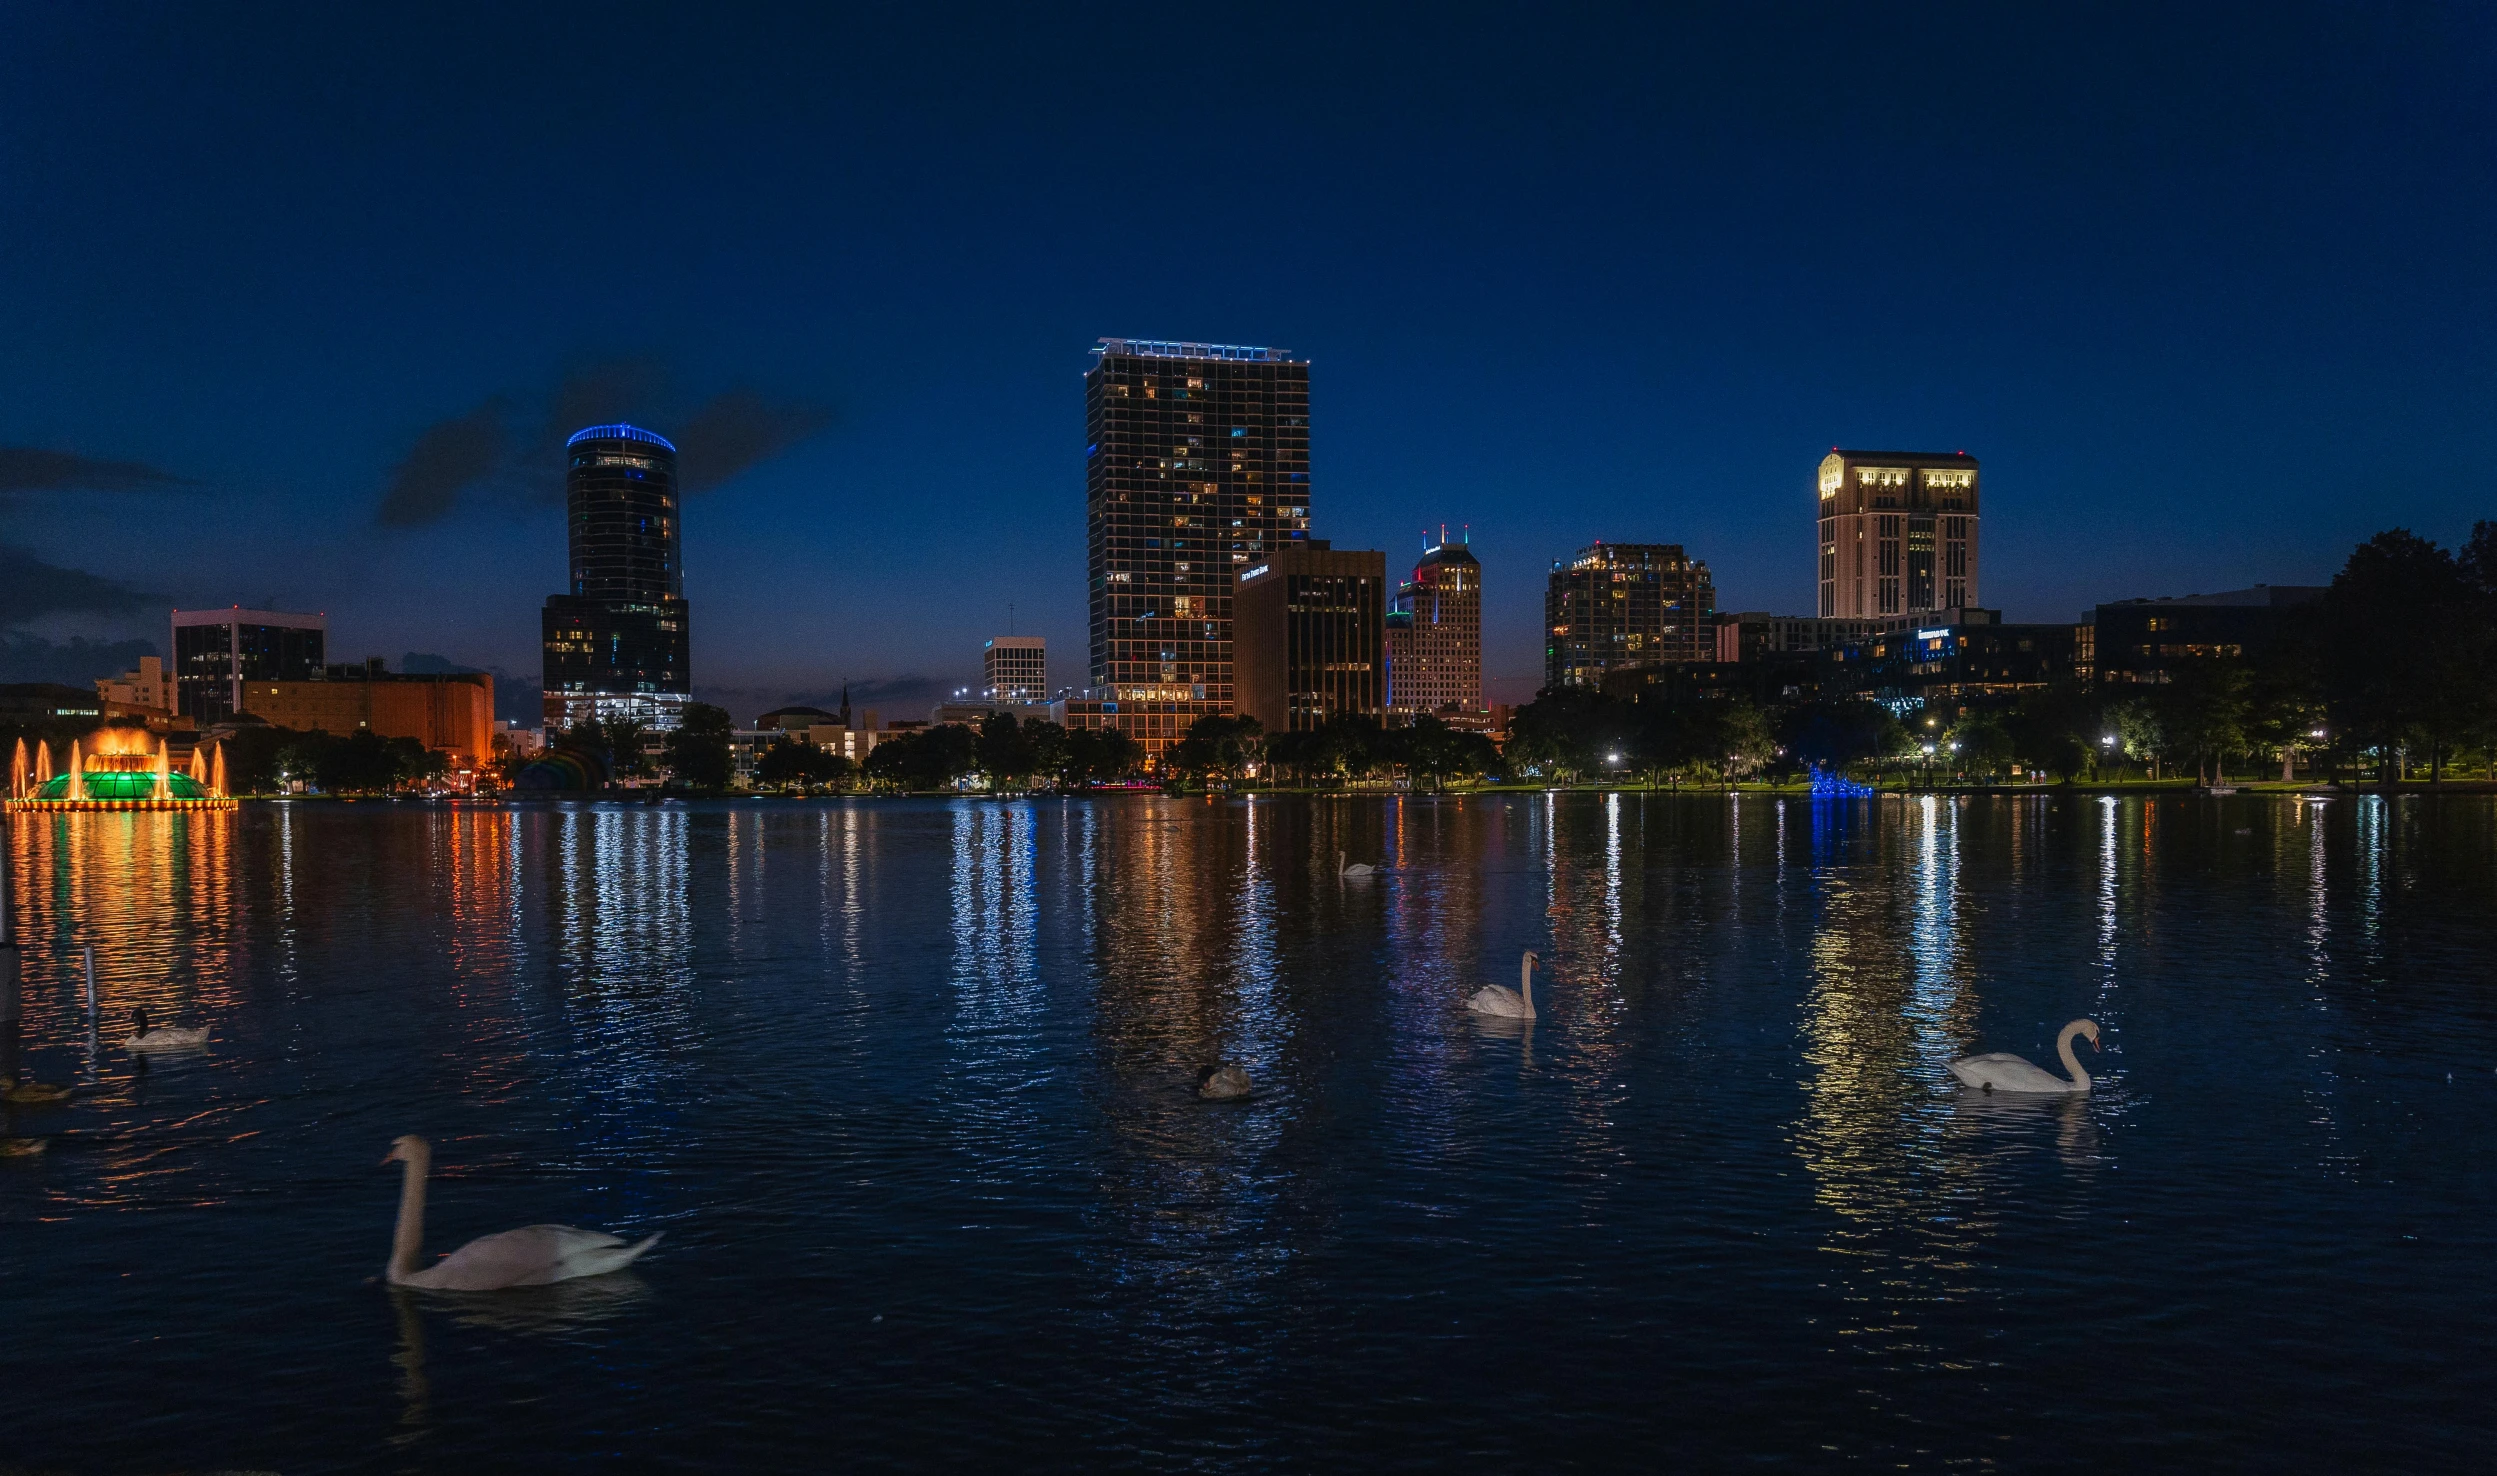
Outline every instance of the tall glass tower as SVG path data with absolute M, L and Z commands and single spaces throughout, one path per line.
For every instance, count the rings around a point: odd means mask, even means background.
M 1104 338 L 1086 381 L 1091 686 L 1076 721 L 1121 728 L 1155 756 L 1199 717 L 1234 712 L 1232 605 L 1237 578 L 1269 553 L 1307 541 L 1309 525 L 1308 361 L 1271 348 Z
M 690 697 L 688 621 L 681 570 L 676 447 L 662 436 L 630 424 L 591 426 L 569 437 L 566 481 L 570 588 L 548 599 L 542 615 L 545 723 L 551 732 L 587 719 L 632 719 L 662 729 L 675 728 Z

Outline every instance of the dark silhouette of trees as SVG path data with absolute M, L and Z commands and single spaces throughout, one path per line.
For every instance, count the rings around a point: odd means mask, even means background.
M 1243 715 L 1231 717 L 1211 716 L 1200 718 L 1191 724 L 1185 736 L 1166 751 L 1164 761 L 1179 778 L 1196 783 L 1227 785 L 1243 777 L 1260 759 L 1264 743 L 1263 727 L 1255 718 Z
M 2314 640 L 2318 683 L 2334 735 L 2345 747 L 2374 754 L 2380 783 L 2389 786 L 2399 777 L 2409 751 L 2425 751 L 2435 781 L 2455 747 L 2487 729 L 2492 650 L 2492 603 L 2483 584 L 2497 540 L 2482 523 L 2460 558 L 2400 527 L 2376 535 L 2355 550 L 2324 596 Z
M 676 783 L 697 789 L 722 789 L 728 787 L 734 771 L 732 748 L 733 722 L 728 711 L 710 704 L 690 703 L 685 710 L 679 727 L 667 735 L 665 753 L 670 773 Z

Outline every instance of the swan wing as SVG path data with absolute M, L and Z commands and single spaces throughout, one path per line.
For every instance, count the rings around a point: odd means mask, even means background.
M 1486 986 L 1467 1000 L 1468 1010 L 1478 1013 L 1522 1018 L 1527 1012 L 1522 998 L 1517 992 L 1498 986 Z
M 2043 1070 L 2024 1058 L 2008 1053 L 1990 1053 L 1966 1058 L 1950 1063 L 1951 1072 L 1966 1085 L 2000 1091 L 2048 1094 L 2070 1093 L 2076 1089 L 2074 1082 Z
M 647 1250 L 660 1238 L 655 1234 L 633 1245 L 612 1234 L 557 1224 L 541 1224 L 481 1237 L 457 1249 L 436 1265 L 406 1277 L 407 1284 L 444 1290 L 471 1291 L 542 1285 L 621 1269 Z

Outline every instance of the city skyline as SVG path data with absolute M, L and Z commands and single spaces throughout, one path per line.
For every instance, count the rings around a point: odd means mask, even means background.
M 2105 601 L 2325 581 L 2347 546 L 2388 524 L 2454 542 L 2477 512 L 2466 467 L 2489 401 L 2481 243 L 2497 209 L 2475 186 L 2490 18 L 2445 10 L 2364 26 L 2323 9 L 2163 18 L 2160 48 L 2124 45 L 2124 30 L 1964 12 L 1875 24 L 1834 8 L 1817 18 L 1586 22 L 1518 47 L 1465 24 L 1413 46 L 1380 22 L 1329 19 L 1314 49 L 1254 23 L 1203 74 L 1209 109 L 1295 98 L 1259 158 L 1291 160 L 1280 232 L 1213 232 L 1163 252 L 1130 222 L 1195 209 L 1167 139 L 1110 158 L 1077 96 L 1202 28 L 1030 17 L 963 41 L 893 18 L 822 38 L 635 18 L 604 39 L 546 18 L 495 19 L 463 60 L 405 45 L 388 18 L 344 17 L 332 31 L 168 16 L 142 38 L 116 17 L 65 13 L 14 20 L 13 134 L 60 144 L 0 159 L 12 196 L 48 203 L 0 259 L 19 307 L 0 368 L 0 493 L 9 499 L 8 675 L 124 672 L 173 607 L 326 611 L 340 658 L 415 653 L 532 676 L 538 602 L 559 583 L 561 436 L 606 419 L 652 425 L 683 445 L 697 693 L 747 712 L 856 684 L 895 709 L 966 684 L 1007 609 L 1067 653 L 1087 643 L 1075 405 L 1084 346 L 1105 333 L 1294 346 L 1325 386 L 1311 461 L 1328 488 L 1315 523 L 1337 546 L 1403 550 L 1417 526 L 1470 522 L 1483 569 L 1486 697 L 1518 701 L 1539 682 L 1541 571 L 1591 539 L 1678 541 L 1712 567 L 1722 608 L 1809 614 L 1817 604 L 1795 531 L 1815 495 L 1803 463 L 1832 444 L 1965 447 L 1983 459 L 2001 515 L 1986 527 L 1984 603 L 2017 620 L 2067 621 Z M 677 61 L 683 101 L 663 108 L 599 97 L 600 50 L 658 43 Z M 578 250 L 581 199 L 638 173 L 678 195 L 671 209 Z M 371 55 L 404 56 L 385 101 L 344 101 L 323 83 Z M 2330 236 L 2281 228 L 2290 201 L 2329 202 Z M 1949 76 L 1948 93 L 1896 107 L 1900 78 Z M 230 99 L 217 82 L 247 58 L 264 85 Z M 929 536 L 932 508 L 986 539 Z M 1470 84 L 1498 62 L 1510 101 Z M 1371 146 L 1405 162 L 1383 186 Z

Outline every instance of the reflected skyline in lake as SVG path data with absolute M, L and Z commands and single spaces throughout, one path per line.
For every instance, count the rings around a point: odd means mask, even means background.
M 70 1108 L 8 1122 L 56 1146 L 0 1173 L 18 1299 L 58 1342 L 0 1350 L 0 1374 L 34 1395 L 26 1459 L 338 1470 L 555 1458 L 595 1432 L 695 1465 L 770 1463 L 794 1435 L 882 1465 L 1011 1457 L 1043 1465 L 1597 1459 L 1624 1438 L 1695 1440 L 1702 1463 L 1817 1453 L 2057 1467 L 2196 1447 L 2215 1407 L 2267 1409 L 2266 1461 L 2319 1471 L 2356 1456 L 2435 1465 L 2485 1389 L 2451 1354 L 2485 1343 L 2483 1130 L 2497 1104 L 2497 1009 L 2487 982 L 2497 809 L 2484 801 L 2111 801 L 2066 795 L 1841 802 L 1630 793 L 459 808 L 276 804 L 225 815 L 100 814 L 14 820 L 28 1075 L 82 1085 Z M 372 1163 L 402 1131 L 436 1143 L 431 1246 L 543 1219 L 667 1236 L 622 1297 L 479 1310 L 377 1290 L 397 1181 Z M 1959 1054 L 2004 1049 L 2052 1066 L 2054 1030 L 2079 1015 L 2106 1027 L 2088 1097 L 2040 1102 L 1971 1098 L 1944 1069 Z M 110 1043 L 131 1009 L 212 1028 L 207 1050 L 138 1062 Z M 1541 953 L 1532 1025 L 1469 1016 L 1463 998 Z M 1201 1102 L 1195 1073 L 1219 1060 L 1251 1072 L 1249 1100 Z M 95 945 L 102 1044 L 91 1052 L 76 960 Z M 2422 1336 L 2390 1353 L 2367 1333 L 2391 1312 Z M 2031 1414 L 1999 1439 L 1986 1410 Z M 1388 869 L 1342 878 L 1335 853 Z

